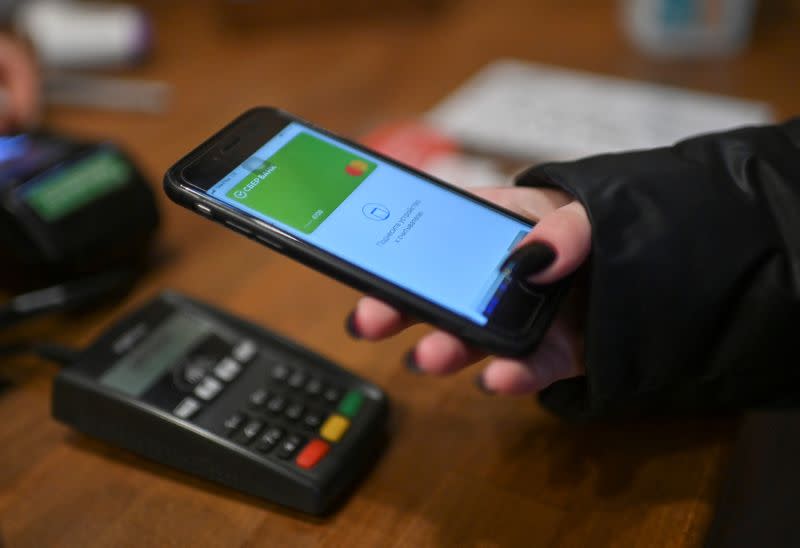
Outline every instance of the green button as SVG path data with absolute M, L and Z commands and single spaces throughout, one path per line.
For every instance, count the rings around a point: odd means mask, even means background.
M 350 391 L 345 396 L 340 403 L 338 410 L 341 414 L 352 418 L 358 413 L 363 401 L 363 395 L 358 391 Z

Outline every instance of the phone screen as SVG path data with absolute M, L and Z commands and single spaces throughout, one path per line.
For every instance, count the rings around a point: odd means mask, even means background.
M 509 286 L 510 280 L 498 269 L 512 249 L 532 229 L 532 224 L 492 209 L 435 183 L 296 122 L 290 122 L 254 153 L 206 191 L 210 196 L 266 222 L 304 241 L 481 325 L 486 324 Z

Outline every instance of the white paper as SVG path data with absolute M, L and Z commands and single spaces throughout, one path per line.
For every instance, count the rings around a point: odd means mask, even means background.
M 765 103 L 691 91 L 683 89 L 532 64 L 511 60 L 500 60 L 488 65 L 426 115 L 429 123 L 466 146 L 490 153 L 527 160 L 567 160 L 594 154 L 668 145 L 687 136 L 744 125 L 769 123 L 773 118 L 770 107 Z

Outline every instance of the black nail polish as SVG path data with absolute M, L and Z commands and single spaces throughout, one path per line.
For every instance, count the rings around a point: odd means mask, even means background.
M 489 395 L 493 395 L 495 393 L 487 387 L 484 379 L 483 374 L 479 374 L 474 377 L 474 383 L 479 390 L 485 394 Z
M 360 339 L 362 337 L 356 325 L 355 320 L 355 311 L 353 311 L 346 317 L 345 324 L 345 328 L 348 334 L 352 337 L 356 339 Z
M 542 271 L 552 264 L 556 258 L 556 254 L 550 246 L 541 242 L 534 242 L 534 243 L 521 247 L 516 250 L 505 260 L 500 269 L 502 271 L 510 271 L 510 275 L 515 278 L 520 279 L 530 276 Z
M 417 373 L 421 373 L 421 370 L 418 365 L 416 360 L 415 353 L 415 349 L 412 349 L 408 352 L 407 352 L 404 358 L 404 364 L 407 369 L 412 372 Z

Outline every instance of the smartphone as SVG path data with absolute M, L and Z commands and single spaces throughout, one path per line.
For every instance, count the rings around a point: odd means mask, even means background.
M 499 268 L 518 242 L 534 227 L 529 220 L 278 109 L 260 106 L 243 114 L 170 168 L 164 178 L 165 191 L 172 200 L 370 295 L 386 301 L 406 313 L 437 326 L 490 353 L 512 356 L 524 355 L 534 349 L 553 318 L 568 282 L 534 287 L 511 278 Z

